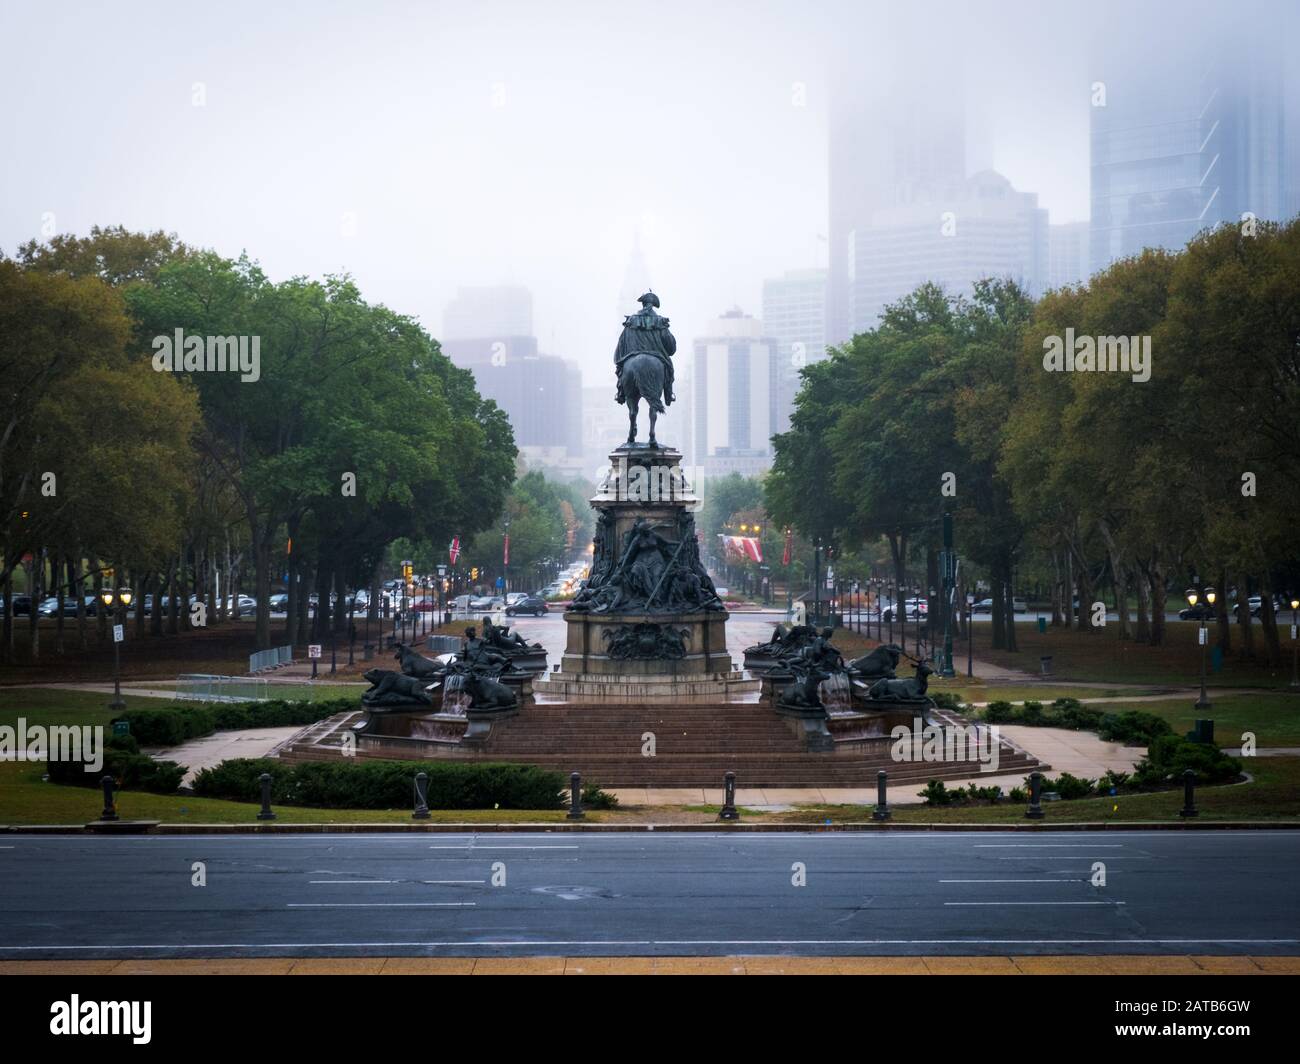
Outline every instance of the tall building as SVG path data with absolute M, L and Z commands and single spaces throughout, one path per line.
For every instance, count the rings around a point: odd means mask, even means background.
M 800 384 L 799 371 L 802 366 L 822 360 L 826 351 L 825 334 L 828 271 L 824 269 L 789 270 L 779 278 L 765 280 L 763 285 L 762 318 L 765 330 L 777 343 L 776 408 L 773 433 L 782 433 L 788 430 L 794 400 Z
M 770 468 L 773 456 L 771 440 L 776 422 L 777 340 L 765 332 L 762 322 L 734 307 L 709 325 L 706 335 L 695 340 L 690 396 L 693 409 L 693 473 L 697 480 L 736 472 L 750 477 Z
M 456 297 L 444 309 L 442 339 L 447 340 L 520 337 L 533 336 L 532 295 L 527 288 L 520 286 L 459 287 Z
M 879 213 L 893 209 L 917 186 L 959 182 L 966 176 L 964 112 L 961 93 L 948 84 L 942 60 L 935 54 L 941 42 L 932 39 L 896 53 L 908 53 L 908 62 L 899 62 L 895 55 L 864 63 L 859 49 L 853 47 L 834 61 L 828 128 L 829 267 L 825 342 L 836 346 L 866 326 L 854 318 L 852 288 L 856 266 L 862 262 L 854 247 L 855 233 L 860 241 Z M 933 64 L 924 70 L 912 59 L 929 56 Z
M 1047 268 L 1044 284 L 1044 289 L 1057 289 L 1087 281 L 1090 275 L 1090 223 L 1085 222 L 1048 225 L 1048 253 Z
M 1094 99 L 1091 111 L 1091 266 L 1094 271 L 1148 247 L 1181 248 L 1201 230 L 1225 222 L 1239 224 L 1248 212 L 1263 221 L 1291 217 L 1298 207 L 1296 162 L 1300 96 L 1295 78 L 1296 60 L 1280 26 L 1256 21 L 1234 6 L 1233 12 L 1220 11 L 1189 25 L 1184 33 L 1168 35 L 1145 23 L 1136 34 L 1107 35 L 1094 60 L 1105 98 Z M 1238 38 L 1243 47 L 1229 47 Z
M 441 347 L 453 363 L 472 372 L 480 395 L 495 401 L 510 419 L 518 449 L 529 466 L 569 473 L 584 472 L 582 378 L 578 363 L 539 351 L 532 329 L 532 297 L 528 289 L 515 286 L 462 288 L 444 312 L 444 336 Z
M 850 323 L 854 333 L 874 328 L 883 309 L 926 282 L 941 284 L 949 294 L 971 294 L 975 281 L 986 277 L 1011 278 L 1035 295 L 1041 293 L 1048 266 L 1048 212 L 1038 206 L 1036 194 L 1016 191 L 1005 177 L 993 171 L 984 171 L 964 180 L 920 183 L 900 190 L 896 204 L 873 212 L 867 224 L 848 233 L 847 249 Z

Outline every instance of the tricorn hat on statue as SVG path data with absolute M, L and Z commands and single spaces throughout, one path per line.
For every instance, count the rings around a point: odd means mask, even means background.
M 656 308 L 660 307 L 660 300 L 652 291 L 648 291 L 637 299 L 643 305 L 649 305 Z

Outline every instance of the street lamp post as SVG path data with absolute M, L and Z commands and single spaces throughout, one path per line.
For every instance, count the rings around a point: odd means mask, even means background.
M 1290 687 L 1294 689 L 1300 688 L 1300 671 L 1298 671 L 1298 657 L 1300 657 L 1300 642 L 1297 641 L 1297 637 L 1300 633 L 1297 629 L 1297 610 L 1300 610 L 1300 596 L 1293 595 L 1290 600 L 1293 616 L 1291 631 L 1291 637 L 1293 644 L 1293 675 Z
M 1198 636 L 1201 647 L 1200 695 L 1194 707 L 1200 709 L 1208 708 L 1212 705 L 1207 695 L 1206 650 L 1208 641 L 1205 621 L 1207 609 L 1203 607 L 1200 613 L 1200 625 Z M 1207 587 L 1199 595 L 1195 588 L 1187 589 L 1186 596 L 1189 605 L 1195 607 L 1202 596 L 1207 607 L 1213 607 L 1217 596 L 1214 587 Z
M 130 606 L 134 595 L 129 589 L 104 587 L 99 595 L 104 608 L 113 614 L 113 619 L 119 623 L 113 625 L 114 667 L 114 697 L 108 708 L 114 711 L 120 711 L 126 708 L 120 689 L 120 644 L 122 640 L 117 629 L 121 628 L 121 636 L 124 637 L 125 627 L 125 609 Z

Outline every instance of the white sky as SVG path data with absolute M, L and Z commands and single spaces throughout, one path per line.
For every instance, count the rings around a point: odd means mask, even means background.
M 604 383 L 621 319 L 617 296 L 637 227 L 653 281 L 682 344 L 732 303 L 757 316 L 763 278 L 826 262 L 826 66 L 832 44 L 871 55 L 907 49 L 924 65 L 931 51 L 962 51 L 967 98 L 969 170 L 992 165 L 1050 209 L 1053 222 L 1087 219 L 1087 31 L 1099 18 L 1096 5 L 1043 2 L 892 4 L 806 0 L 712 0 L 407 3 L 73 3 L 0 1 L 0 139 L 6 158 L 0 177 L 0 249 L 40 235 L 43 214 L 52 211 L 58 230 L 83 233 L 95 224 L 174 230 L 183 240 L 233 256 L 245 248 L 274 278 L 348 271 L 368 298 L 416 316 L 438 336 L 443 307 L 459 285 L 517 283 L 531 287 L 541 349 L 580 361 L 587 385 Z M 793 83 L 807 84 L 807 106 L 792 106 Z M 206 107 L 191 105 L 194 82 L 205 85 Z

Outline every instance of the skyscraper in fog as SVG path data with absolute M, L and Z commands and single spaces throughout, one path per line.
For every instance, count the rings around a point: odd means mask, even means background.
M 790 270 L 780 277 L 765 280 L 763 286 L 762 320 L 765 332 L 776 341 L 777 349 L 775 419 L 773 433 L 782 433 L 788 430 L 793 401 L 800 385 L 799 370 L 802 366 L 821 360 L 825 354 L 825 327 L 828 274 L 825 269 Z
M 695 339 L 691 401 L 693 405 L 695 476 L 710 477 L 736 472 L 750 477 L 770 468 L 773 454 L 770 439 L 775 432 L 776 402 L 777 340 L 766 334 L 762 322 L 734 307 L 708 326 L 706 335 Z
M 1086 281 L 1090 275 L 1090 224 L 1085 222 L 1048 225 L 1048 256 L 1047 269 L 1043 288 L 1056 289 Z
M 873 225 L 877 213 L 891 210 L 920 186 L 957 182 L 965 178 L 965 126 L 962 96 L 953 85 L 943 89 L 943 61 L 937 54 L 939 40 L 918 48 L 915 54 L 929 57 L 934 64 L 926 70 L 910 63 L 865 62 L 855 48 L 837 59 L 831 88 L 828 136 L 829 223 L 829 271 L 826 343 L 840 344 L 869 325 L 854 313 L 852 290 L 863 233 Z
M 1199 230 L 1225 222 L 1239 224 L 1247 212 L 1262 220 L 1281 220 L 1297 210 L 1297 119 L 1300 112 L 1300 85 L 1295 84 L 1294 40 L 1288 42 L 1280 26 L 1252 22 L 1246 10 L 1216 11 L 1219 23 L 1190 22 L 1181 33 L 1159 35 L 1160 48 L 1149 48 L 1151 29 L 1135 36 L 1110 34 L 1094 49 L 1097 78 L 1091 115 L 1091 264 L 1094 271 L 1146 247 L 1182 248 Z
M 580 472 L 584 470 L 582 376 L 577 363 L 539 351 L 537 339 L 532 335 L 532 297 L 529 289 L 517 286 L 460 288 L 455 299 L 445 307 L 442 349 L 455 365 L 473 372 L 479 394 L 496 402 L 510 419 L 517 446 L 528 465 L 566 472 Z
M 908 200 L 874 212 L 869 224 L 849 233 L 849 305 L 854 333 L 873 328 L 884 308 L 928 281 L 942 286 L 951 295 L 970 295 L 976 281 L 988 277 L 1013 279 L 1035 296 L 1042 291 L 1048 257 L 1048 212 L 1038 206 L 1036 194 L 1016 191 L 1005 177 L 993 171 L 983 171 L 965 180 L 921 183 L 906 189 Z

